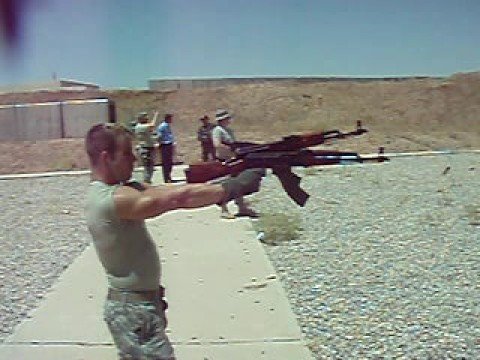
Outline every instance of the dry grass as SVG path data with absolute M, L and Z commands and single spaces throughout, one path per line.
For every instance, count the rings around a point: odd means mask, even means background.
M 163 93 L 161 102 L 155 94 L 146 94 L 131 101 L 121 99 L 117 102 L 129 111 L 119 111 L 120 120 L 126 122 L 131 120 L 131 114 L 143 108 L 150 109 L 157 108 L 161 111 L 173 111 L 176 115 L 174 127 L 179 141 L 179 148 L 187 163 L 198 159 L 198 144 L 195 139 L 198 118 L 205 113 L 212 117 L 216 108 L 224 107 L 236 114 L 233 126 L 239 139 L 254 141 L 272 141 L 286 134 L 339 128 L 346 130 L 351 129 L 357 120 L 362 120 L 365 126 L 371 130 L 369 134 L 358 139 L 329 145 L 333 148 L 348 148 L 366 152 L 376 151 L 378 146 L 385 146 L 388 151 L 424 150 L 450 148 L 475 148 L 480 142 L 480 78 L 475 75 L 451 77 L 448 82 L 441 80 L 411 80 L 403 82 L 288 84 L 264 84 L 242 85 L 221 88 Z
M 290 214 L 271 212 L 273 213 L 262 213 L 262 216 L 258 220 L 254 222 L 254 228 L 258 234 L 261 234 L 260 239 L 263 243 L 270 245 L 276 245 L 297 239 L 300 235 L 302 230 L 301 222 L 299 216 Z
M 216 108 L 228 108 L 235 116 L 233 127 L 239 140 L 264 142 L 278 139 L 286 134 L 334 129 L 351 130 L 357 120 L 362 120 L 369 133 L 359 138 L 327 145 L 330 149 L 342 149 L 363 152 L 375 152 L 379 146 L 384 146 L 387 152 L 448 149 L 467 149 L 478 148 L 480 144 L 480 73 L 454 75 L 447 79 L 414 79 L 398 82 L 386 81 L 366 82 L 323 82 L 307 84 L 294 82 L 254 84 L 192 90 L 152 91 L 116 90 L 77 93 L 77 97 L 107 96 L 115 102 L 119 121 L 126 124 L 131 122 L 139 111 L 173 112 L 175 116 L 173 128 L 178 141 L 178 149 L 185 164 L 197 161 L 200 156 L 196 133 L 200 117 L 207 113 L 212 119 Z M 72 160 L 64 162 L 81 169 L 88 165 L 82 150 L 82 140 L 70 140 L 59 146 L 50 142 L 39 142 L 27 144 L 33 154 L 24 151 L 26 144 L 0 144 L 0 173 L 23 171 L 35 165 L 28 157 L 44 153 L 49 154 L 48 163 L 55 163 L 52 157 L 69 155 Z M 55 100 L 65 97 L 64 93 L 42 93 L 35 94 L 9 94 L 0 96 L 0 103 L 8 103 L 13 95 L 16 101 Z M 42 159 L 37 159 L 35 171 L 41 166 L 43 171 L 48 166 Z M 16 159 L 17 165 L 11 166 L 12 157 Z M 69 93 L 69 97 L 76 95 Z

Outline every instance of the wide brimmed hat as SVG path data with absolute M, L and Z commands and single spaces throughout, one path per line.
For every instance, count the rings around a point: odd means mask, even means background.
M 230 113 L 226 110 L 222 109 L 218 109 L 216 112 L 215 117 L 216 121 L 219 121 L 227 119 L 231 119 L 232 117 Z

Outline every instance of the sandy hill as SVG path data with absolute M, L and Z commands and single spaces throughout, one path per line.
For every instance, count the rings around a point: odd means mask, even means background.
M 213 119 L 216 107 L 229 109 L 235 116 L 233 126 L 239 140 L 266 141 L 277 139 L 284 135 L 319 130 L 339 129 L 347 131 L 353 128 L 358 119 L 371 131 L 367 135 L 353 140 L 340 142 L 327 146 L 362 152 L 374 152 L 380 146 L 384 146 L 387 152 L 395 151 L 480 148 L 480 72 L 464 74 L 457 74 L 445 79 L 411 79 L 399 81 L 335 81 L 312 83 L 290 82 L 280 83 L 272 82 L 201 89 L 166 91 L 136 90 L 97 90 L 0 94 L 0 104 L 102 97 L 107 97 L 115 102 L 119 122 L 130 123 L 138 111 L 158 111 L 175 113 L 174 130 L 178 139 L 178 149 L 182 160 L 187 163 L 197 161 L 199 154 L 196 132 L 200 116 L 207 114 Z M 14 173 L 62 169 L 83 168 L 87 166 L 82 139 L 65 139 L 50 141 L 0 143 L 0 173 Z

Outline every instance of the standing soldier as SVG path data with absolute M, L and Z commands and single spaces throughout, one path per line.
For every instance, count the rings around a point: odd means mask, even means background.
M 167 305 L 164 296 L 164 289 L 161 285 L 161 260 L 155 243 L 145 224 L 145 220 L 179 209 L 197 209 L 259 191 L 261 175 L 254 172 L 242 172 L 236 177 L 232 177 L 222 180 L 220 184 L 188 184 L 176 186 L 153 186 L 130 181 L 135 161 L 129 131 L 117 125 L 99 124 L 94 126 L 88 131 L 85 141 L 85 145 L 91 168 L 91 182 L 88 189 L 85 214 L 89 231 L 92 237 L 94 247 L 107 276 L 108 286 L 107 298 L 104 305 L 104 317 L 119 353 L 119 359 L 168 360 L 175 360 L 174 350 L 166 332 L 167 321 L 165 312 Z
M 153 120 L 149 122 L 148 114 L 145 112 L 139 113 L 137 117 L 137 123 L 134 128 L 134 131 L 137 142 L 137 147 L 138 155 L 141 160 L 143 167 L 143 180 L 147 183 L 151 183 L 154 170 L 154 155 L 155 145 L 153 137 L 153 132 L 157 124 L 158 112 L 157 110 L 154 114 Z
M 212 131 L 215 126 L 209 122 L 209 117 L 206 115 L 199 119 L 201 120 L 203 125 L 199 127 L 197 134 L 197 138 L 201 145 L 201 152 L 202 160 L 205 162 L 209 160 L 216 160 L 215 152 L 215 148 L 213 144 L 212 135 Z
M 218 159 L 222 161 L 228 161 L 235 155 L 231 147 L 232 144 L 235 143 L 235 137 L 233 131 L 229 126 L 232 117 L 229 112 L 223 109 L 218 109 L 216 112 L 216 118 L 217 124 L 212 131 L 212 138 Z M 259 214 L 249 207 L 242 196 L 239 196 L 233 199 L 238 208 L 238 212 L 235 216 L 245 216 L 253 218 L 257 218 Z M 219 203 L 221 210 L 221 218 L 226 219 L 234 219 L 235 215 L 231 214 L 228 209 L 227 201 Z M 261 173 L 264 175 L 264 169 Z

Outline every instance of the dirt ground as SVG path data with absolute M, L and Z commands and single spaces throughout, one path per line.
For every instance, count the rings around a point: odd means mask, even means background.
M 115 102 L 118 121 L 129 125 L 139 111 L 173 112 L 175 116 L 173 127 L 178 143 L 178 159 L 186 163 L 198 161 L 200 156 L 196 133 L 200 117 L 207 113 L 213 120 L 216 108 L 226 108 L 234 114 L 233 126 L 238 140 L 263 142 L 276 140 L 287 134 L 336 129 L 352 131 L 357 120 L 361 120 L 369 132 L 361 137 L 324 145 L 328 148 L 371 153 L 383 146 L 386 152 L 455 149 L 480 149 L 480 72 L 456 75 L 443 79 L 412 79 L 401 81 L 326 81 L 315 83 L 290 82 L 254 84 L 202 89 L 165 91 L 134 90 L 42 91 L 36 92 L 0 94 L 0 104 L 108 97 Z M 22 142 L 0 142 L 0 174 L 36 172 L 77 169 L 87 169 L 88 163 L 83 148 L 83 139 L 60 139 L 48 141 Z

